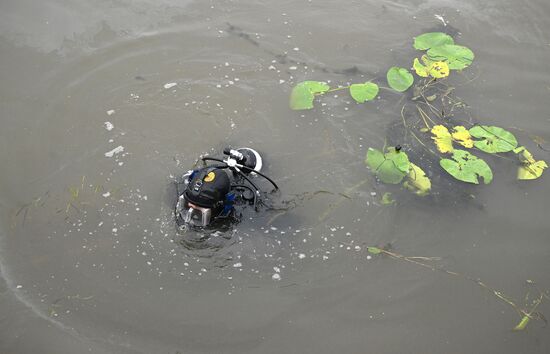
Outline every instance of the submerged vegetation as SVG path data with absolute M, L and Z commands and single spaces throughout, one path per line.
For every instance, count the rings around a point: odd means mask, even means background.
M 493 180 L 493 171 L 484 158 L 476 154 L 480 152 L 494 156 L 505 157 L 501 154 L 515 155 L 517 160 L 517 180 L 530 180 L 539 178 L 548 166 L 544 160 L 536 160 L 524 146 L 519 146 L 517 139 L 511 132 L 500 127 L 472 124 L 468 127 L 451 124 L 453 109 L 465 105 L 451 96 L 453 88 L 446 85 L 445 81 L 453 71 L 462 71 L 471 65 L 475 57 L 473 51 L 464 46 L 456 44 L 450 35 L 440 32 L 430 32 L 414 37 L 413 48 L 425 52 L 413 59 L 411 69 L 417 76 L 415 85 L 415 76 L 406 68 L 394 66 L 387 71 L 386 81 L 390 89 L 397 92 L 406 92 L 412 89 L 412 100 L 418 111 L 420 126 L 407 125 L 402 110 L 403 126 L 429 152 L 438 158 L 441 169 L 457 180 L 472 184 L 479 184 L 481 179 L 485 185 Z M 419 164 L 414 164 L 400 146 L 379 148 L 368 148 L 365 163 L 381 182 L 389 184 L 400 184 L 419 195 L 428 195 L 433 184 Z M 372 80 L 367 82 L 332 88 L 327 83 L 319 81 L 308 81 L 300 82 L 293 88 L 290 99 L 290 107 L 295 110 L 313 109 L 315 98 L 334 91 L 348 90 L 351 97 L 359 104 L 374 100 L 379 94 L 380 85 Z M 436 150 L 429 148 L 424 141 L 431 141 L 435 144 Z M 441 106 L 436 106 L 436 100 L 441 101 Z M 450 108 L 444 105 L 446 101 Z
M 472 282 L 490 293 L 500 300 L 513 308 L 521 318 L 517 325 L 511 330 L 516 331 L 523 331 L 531 320 L 538 320 L 544 322 L 545 326 L 549 322 L 541 312 L 536 311 L 544 299 L 550 299 L 547 292 L 543 291 L 537 287 L 534 281 L 530 280 L 525 281 L 532 289 L 526 294 L 524 307 L 517 304 L 520 303 L 512 299 L 500 291 L 489 286 L 478 278 L 474 278 L 468 275 L 449 270 L 442 267 L 437 267 L 428 262 L 439 261 L 442 259 L 437 257 L 406 256 L 395 252 L 391 250 L 391 244 L 382 247 L 372 246 L 367 247 L 367 252 L 373 255 L 380 256 L 385 256 L 423 267 L 432 271 L 438 271 L 451 276 L 461 278 Z M 532 295 L 534 289 L 535 296 Z

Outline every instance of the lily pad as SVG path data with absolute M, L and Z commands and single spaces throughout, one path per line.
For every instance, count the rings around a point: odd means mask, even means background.
M 452 135 L 452 139 L 459 144 L 467 148 L 471 148 L 475 145 L 470 134 L 468 130 L 463 126 L 455 126 L 451 135 Z
M 418 76 L 423 77 L 428 77 L 429 75 L 429 71 L 428 67 L 420 63 L 421 62 L 417 59 L 419 58 L 415 58 L 413 62 L 413 68 Z
M 508 152 L 511 151 L 517 147 L 517 140 L 513 134 L 499 127 L 491 126 L 474 126 L 468 131 L 472 136 L 484 140 L 478 140 L 474 142 L 475 147 L 485 152 L 490 153 Z
M 452 153 L 454 150 L 452 143 L 452 137 L 448 130 L 445 126 L 441 125 L 436 125 L 432 128 L 431 132 L 434 136 L 432 138 L 435 142 L 438 149 L 441 153 Z
M 452 37 L 444 33 L 440 32 L 428 32 L 430 33 L 425 33 L 421 35 L 414 38 L 414 43 L 413 45 L 415 49 L 422 50 L 426 50 L 435 47 L 447 44 L 454 44 L 454 41 Z
M 443 78 L 449 76 L 450 71 L 447 63 L 442 61 L 430 61 L 426 56 L 422 56 L 422 58 L 424 65 L 420 63 L 420 61 L 416 58 L 414 59 L 413 64 L 413 68 L 417 74 L 422 77 L 426 77 L 430 76 L 436 78 Z
M 407 69 L 399 67 L 393 67 L 388 70 L 387 75 L 387 81 L 390 87 L 395 90 L 399 92 L 404 92 L 413 84 L 414 80 L 413 76 Z
M 410 169 L 406 179 L 404 183 L 404 186 L 411 191 L 421 196 L 428 194 L 431 189 L 431 182 L 422 169 L 413 163 L 411 161 L 410 165 Z
M 399 151 L 394 148 L 389 148 L 387 154 L 377 149 L 369 148 L 367 152 L 366 160 L 365 161 L 368 166 L 378 177 L 383 183 L 396 184 L 400 183 L 408 173 L 410 166 L 407 154 L 399 150 Z
M 373 100 L 378 94 L 379 88 L 377 84 L 371 82 L 367 82 L 363 84 L 352 84 L 349 89 L 351 95 L 354 100 L 359 103 L 363 103 L 367 101 Z
M 324 93 L 330 89 L 329 85 L 323 82 L 315 81 L 305 81 L 297 84 L 293 89 L 291 93 L 290 100 L 290 108 L 294 110 L 302 110 L 309 109 L 313 108 L 313 102 L 316 94 L 320 94 Z
M 491 182 L 493 177 L 492 171 L 485 161 L 466 151 L 455 149 L 453 154 L 452 159 L 441 159 L 440 164 L 442 168 L 455 178 L 461 181 L 475 184 L 479 184 L 478 176 L 483 178 L 484 185 Z
M 536 161 L 531 154 L 526 148 L 522 146 L 514 150 L 515 153 L 521 153 L 520 158 L 522 165 L 518 169 L 517 178 L 520 180 L 531 180 L 539 178 L 543 174 L 544 169 L 548 168 L 547 163 L 543 160 Z
M 436 79 L 448 77 L 450 72 L 450 69 L 447 63 L 448 62 L 440 61 L 436 61 L 431 64 L 429 68 L 429 75 Z
M 464 46 L 457 45 L 451 44 L 446 44 L 430 48 L 427 53 L 429 59 L 433 61 L 446 61 L 450 69 L 457 70 L 461 70 L 469 66 L 473 61 L 474 57 L 474 53 L 468 48 Z

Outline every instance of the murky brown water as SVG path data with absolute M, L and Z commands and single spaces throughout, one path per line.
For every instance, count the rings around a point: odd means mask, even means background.
M 363 162 L 367 146 L 382 146 L 390 124 L 401 118 L 399 96 L 383 91 L 378 102 L 354 105 L 344 93 L 309 112 L 293 112 L 287 108 L 291 86 L 305 79 L 328 80 L 337 85 L 383 76 L 390 65 L 407 66 L 414 54 L 410 38 L 429 29 L 444 28 L 438 14 L 460 33 L 459 40 L 477 53 L 468 78 L 457 78 L 457 94 L 469 105 L 476 120 L 509 128 L 515 127 L 550 141 L 550 70 L 550 5 L 545 1 L 255 1 L 24 1 L 3 1 L 0 5 L 0 260 L 0 353 L 549 353 L 550 337 L 542 322 L 533 322 L 524 333 L 510 331 L 520 318 L 515 310 L 472 282 L 388 258 L 368 257 L 365 246 L 392 242 L 396 252 L 408 255 L 443 257 L 436 264 L 481 280 L 522 303 L 527 292 L 535 293 L 524 281 L 535 280 L 541 289 L 550 289 L 550 222 L 548 215 L 550 180 L 547 175 L 534 182 L 519 183 L 514 180 L 515 169 L 508 161 L 494 162 L 495 180 L 491 185 L 475 188 L 475 202 L 413 198 L 397 191 L 398 206 L 382 206 L 379 199 L 386 187 L 375 184 Z M 261 151 L 267 161 L 266 172 L 280 184 L 284 198 L 323 190 L 335 193 L 303 198 L 288 214 L 249 214 L 234 230 L 210 239 L 212 249 L 190 250 L 177 241 L 170 204 L 170 184 L 204 152 L 214 153 L 227 144 L 251 146 Z M 550 155 L 517 130 L 519 139 L 539 158 L 550 161 Z M 125 151 L 110 158 L 104 155 L 120 145 Z M 550 317 L 550 300 L 537 309 Z

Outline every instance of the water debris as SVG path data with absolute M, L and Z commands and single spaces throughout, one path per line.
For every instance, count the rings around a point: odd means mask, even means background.
M 445 20 L 443 16 L 438 14 L 434 14 L 434 17 L 438 20 L 442 22 L 443 26 L 447 26 L 448 22 Z
M 164 88 L 167 89 L 169 89 L 173 87 L 177 86 L 177 83 L 173 82 L 169 83 L 164 84 Z
M 446 269 L 442 267 L 437 267 L 426 262 L 442 260 L 440 257 L 417 257 L 405 256 L 389 250 L 392 245 L 388 245 L 382 248 L 374 246 L 367 247 L 367 251 L 371 254 L 376 255 L 385 255 L 395 259 L 418 265 L 433 271 L 439 271 L 455 277 L 459 277 L 472 282 L 491 293 L 497 298 L 512 307 L 522 317 L 520 322 L 512 329 L 515 331 L 520 331 L 524 330 L 531 319 L 541 320 L 546 324 L 546 320 L 543 314 L 535 311 L 544 298 L 549 298 L 547 294 L 536 287 L 532 280 L 526 280 L 527 284 L 534 286 L 539 294 L 538 300 L 534 301 L 529 310 L 523 309 L 512 299 L 501 292 L 487 285 L 478 278 L 473 277 Z
M 106 111 L 107 115 L 111 116 L 112 115 L 116 112 L 115 111 L 114 109 L 109 109 L 111 110 Z
M 111 131 L 114 127 L 115 126 L 111 123 L 112 122 L 106 121 L 104 122 L 104 126 L 107 131 Z M 109 110 L 108 112 L 110 112 Z
M 105 153 L 104 155 L 109 158 L 113 157 L 115 155 L 120 153 L 124 151 L 124 147 L 123 146 L 119 146 L 110 151 Z

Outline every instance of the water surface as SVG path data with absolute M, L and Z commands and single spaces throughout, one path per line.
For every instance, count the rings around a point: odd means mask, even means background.
M 359 106 L 345 94 L 325 98 L 313 111 L 293 112 L 287 107 L 291 86 L 304 79 L 329 80 L 335 85 L 384 78 L 388 66 L 408 66 L 414 55 L 410 38 L 431 29 L 452 30 L 459 42 L 476 52 L 475 64 L 453 82 L 475 120 L 508 128 L 539 158 L 550 161 L 548 142 L 539 148 L 528 136 L 533 134 L 550 141 L 549 95 L 550 7 L 546 1 L 315 1 L 55 1 L 45 2 L 26 0 L 0 3 L 0 261 L 2 276 L 0 283 L 0 353 L 335 353 L 547 353 L 550 349 L 548 328 L 535 321 L 522 334 L 510 331 L 520 318 L 515 310 L 472 282 L 388 258 L 368 257 L 365 246 L 392 243 L 395 251 L 406 255 L 442 257 L 436 264 L 480 280 L 524 304 L 525 295 L 534 291 L 525 281 L 534 280 L 541 289 L 550 289 L 548 204 L 550 180 L 546 174 L 538 181 L 518 183 L 512 161 L 492 161 L 496 177 L 491 185 L 469 189 L 456 183 L 458 191 L 475 191 L 475 200 L 464 200 L 452 191 L 446 198 L 414 198 L 398 189 L 396 207 L 379 202 L 387 187 L 378 185 L 362 162 L 368 146 L 381 147 L 400 118 L 401 96 L 382 91 L 380 100 Z M 245 211 L 245 219 L 232 230 L 211 237 L 207 249 L 189 249 L 176 232 L 171 209 L 172 183 L 204 153 L 217 154 L 227 145 L 253 147 L 264 153 L 266 172 L 282 186 L 274 201 L 295 200 L 295 207 L 286 213 Z M 104 154 L 120 146 L 125 150 L 110 158 Z M 550 307 L 546 301 L 538 309 L 549 317 Z

